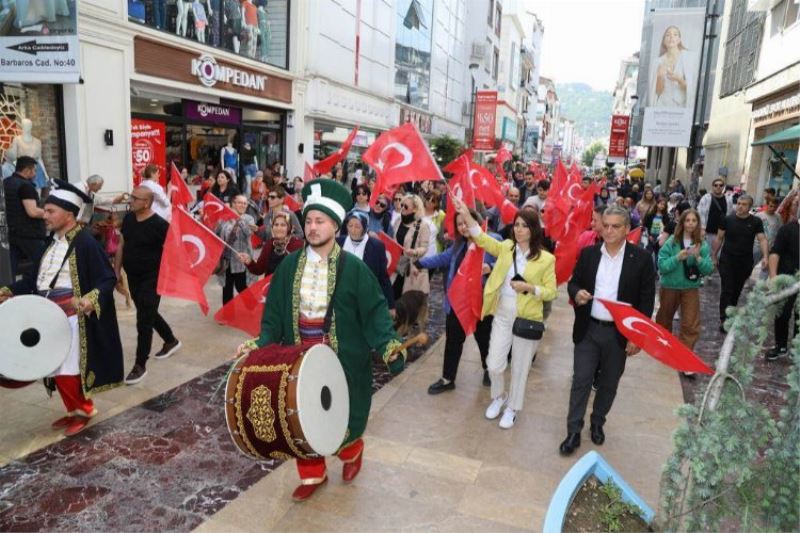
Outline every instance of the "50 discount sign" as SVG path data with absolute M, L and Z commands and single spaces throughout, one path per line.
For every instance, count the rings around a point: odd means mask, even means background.
M 154 164 L 159 167 L 163 187 L 166 180 L 166 141 L 165 122 L 140 119 L 133 118 L 131 122 L 131 136 L 133 179 L 134 186 L 138 186 L 142 179 L 142 173 L 147 165 Z

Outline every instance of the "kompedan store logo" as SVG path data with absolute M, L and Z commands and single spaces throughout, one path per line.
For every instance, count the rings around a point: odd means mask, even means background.
M 261 91 L 266 89 L 267 76 L 253 74 L 236 68 L 219 65 L 214 57 L 208 54 L 203 54 L 198 58 L 192 60 L 191 67 L 192 75 L 197 76 L 200 82 L 207 87 L 212 87 L 218 82 L 226 83 L 240 87 Z

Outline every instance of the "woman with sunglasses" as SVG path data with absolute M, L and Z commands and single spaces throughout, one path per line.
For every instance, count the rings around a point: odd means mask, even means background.
M 543 232 L 537 212 L 531 208 L 518 211 L 514 218 L 512 231 L 509 239 L 499 242 L 484 233 L 463 202 L 453 199 L 458 214 L 466 220 L 470 234 L 475 243 L 497 259 L 484 289 L 483 306 L 481 318 L 494 314 L 487 361 L 487 367 L 491 383 L 491 393 L 492 401 L 485 413 L 486 418 L 493 419 L 498 417 L 505 406 L 500 423 L 500 428 L 507 429 L 513 427 L 517 413 L 523 406 L 527 380 L 531 363 L 539 342 L 513 334 L 513 326 L 517 318 L 539 323 L 543 322 L 543 302 L 555 300 L 556 294 L 555 258 L 543 246 Z M 509 391 L 505 391 L 504 375 L 509 349 L 511 349 L 511 377 Z
M 267 195 L 267 209 L 264 214 L 263 223 L 257 234 L 260 239 L 267 241 L 272 238 L 272 221 L 274 214 L 283 212 L 289 215 L 291 222 L 291 228 L 290 233 L 295 237 L 302 239 L 304 238 L 302 227 L 296 214 L 290 211 L 284 204 L 284 199 L 287 193 L 283 186 L 279 185 L 275 185 Z
M 369 214 L 368 231 L 371 234 L 375 234 L 379 232 L 383 232 L 389 234 L 391 229 L 392 217 L 389 208 L 389 202 L 385 195 L 380 194 Z
M 367 215 L 370 213 L 370 204 L 369 206 L 371 192 L 365 184 L 357 185 L 353 191 L 353 207 L 350 212 L 359 211 Z
M 417 272 L 417 268 L 413 263 L 426 254 L 431 237 L 429 225 L 422 221 L 423 208 L 421 199 L 417 195 L 407 194 L 403 198 L 400 204 L 400 216 L 393 228 L 395 239 L 404 249 L 404 260 L 398 265 L 397 276 L 393 284 L 395 299 L 399 299 L 403 293 L 413 290 L 421 291 L 426 295 L 430 293 L 429 279 L 427 270 Z

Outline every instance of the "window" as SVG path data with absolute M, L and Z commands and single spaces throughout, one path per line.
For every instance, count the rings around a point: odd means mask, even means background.
M 489 2 L 488 6 L 489 6 L 487 19 L 487 23 L 491 28 L 493 23 L 494 5 L 494 0 L 489 0 Z
M 512 41 L 511 46 L 511 53 L 509 63 L 509 89 L 514 89 L 516 86 L 515 79 L 517 71 L 516 67 L 517 55 L 516 43 Z
M 747 11 L 748 0 L 734 0 L 731 7 L 729 27 L 727 40 L 724 44 L 724 56 L 720 96 L 724 97 L 735 93 L 753 81 L 758 59 L 765 19 L 764 13 Z
M 788 3 L 785 18 L 784 29 L 788 28 L 800 20 L 800 4 L 797 0 L 793 0 Z
M 771 24 L 770 37 L 774 36 L 781 32 L 784 26 L 787 3 L 787 0 L 782 0 L 771 9 Z
M 497 2 L 495 12 L 495 32 L 496 36 L 500 37 L 501 33 L 502 11 L 502 7 L 499 2 Z
M 394 97 L 402 102 L 427 109 L 430 90 L 431 56 L 432 42 L 433 0 L 397 0 L 396 5 L 396 33 L 395 58 Z
M 498 47 L 494 47 L 492 63 L 492 76 L 496 83 L 498 79 L 498 75 L 499 59 L 500 55 Z

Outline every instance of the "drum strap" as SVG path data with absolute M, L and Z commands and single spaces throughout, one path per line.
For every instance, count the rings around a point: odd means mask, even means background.
M 49 284 L 49 289 L 53 290 L 61 271 L 69 258 L 74 249 L 77 242 L 77 234 L 69 244 L 67 251 L 62 262 L 53 278 Z
M 324 337 L 327 339 L 332 323 L 333 305 L 338 288 L 340 284 L 340 280 L 342 275 L 345 262 L 344 259 L 345 253 L 341 250 L 337 260 L 336 279 L 334 282 L 334 288 L 329 302 L 327 308 L 322 328 Z

